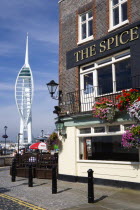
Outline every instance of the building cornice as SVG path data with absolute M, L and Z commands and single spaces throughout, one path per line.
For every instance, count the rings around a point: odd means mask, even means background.
M 58 3 L 60 3 L 65 0 L 59 0 Z

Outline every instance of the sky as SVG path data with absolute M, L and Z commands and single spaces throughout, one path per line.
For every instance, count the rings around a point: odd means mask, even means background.
M 29 63 L 32 71 L 34 82 L 34 95 L 32 107 L 32 129 L 34 138 L 41 135 L 41 130 L 44 130 L 44 134 L 49 134 L 53 132 L 55 128 L 54 120 L 57 116 L 53 114 L 54 106 L 56 106 L 58 102 L 50 97 L 46 84 L 52 79 L 58 82 L 58 17 L 58 0 L 0 0 L 0 71 L 0 140 L 2 140 L 2 136 L 4 133 L 4 126 L 8 126 L 7 130 L 8 140 L 17 141 L 17 136 L 19 132 L 20 124 L 20 117 L 16 106 L 15 97 L 15 84 L 18 73 L 23 65 L 25 58 L 26 36 L 28 31 L 29 41 Z

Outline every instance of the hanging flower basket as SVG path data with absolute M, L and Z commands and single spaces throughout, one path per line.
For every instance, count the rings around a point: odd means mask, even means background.
M 133 125 L 129 128 L 128 128 L 122 136 L 122 143 L 123 147 L 128 148 L 138 148 L 140 145 L 140 125 Z
M 127 110 L 136 100 L 140 100 L 140 94 L 139 90 L 135 89 L 130 89 L 129 91 L 123 90 L 122 89 L 122 94 L 117 96 L 116 99 L 120 101 L 117 103 L 117 106 L 118 110 L 122 111 L 126 110 L 127 112 Z
M 139 120 L 140 122 L 140 98 L 139 96 L 138 100 L 134 101 L 134 103 L 127 109 L 128 113 L 132 119 L 138 122 Z
M 93 117 L 96 117 L 106 121 L 111 122 L 114 120 L 116 108 L 115 104 L 113 103 L 114 102 L 106 98 L 101 98 L 99 102 L 95 102 L 94 106 L 93 107 Z

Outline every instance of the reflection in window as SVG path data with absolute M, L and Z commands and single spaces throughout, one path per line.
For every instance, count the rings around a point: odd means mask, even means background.
M 120 125 L 116 125 L 112 126 L 109 126 L 109 132 L 115 132 L 120 131 Z
M 99 96 L 101 94 L 111 93 L 113 91 L 112 76 L 112 66 L 110 65 L 103 67 L 98 70 L 98 88 L 99 88 L 98 92 Z
M 126 59 L 128 60 L 124 60 L 120 62 L 118 62 L 115 64 L 116 78 L 116 90 L 119 91 L 125 89 L 131 88 L 132 87 L 131 74 L 131 70 L 130 59 Z
M 81 128 L 80 130 L 80 134 L 92 133 L 91 132 L 91 128 Z
M 84 93 L 87 94 L 92 92 L 93 90 L 93 73 L 89 73 L 89 74 L 84 75 Z
M 133 148 L 129 149 L 129 150 L 122 147 L 121 142 L 122 136 L 120 135 L 116 135 L 118 136 L 99 136 L 93 137 L 87 138 L 89 137 L 84 137 L 80 138 L 79 147 L 79 152 L 80 150 L 79 157 L 81 159 L 88 160 L 86 159 L 93 160 L 101 160 L 120 161 L 139 161 L 138 150 Z
M 94 133 L 101 133 L 105 132 L 105 127 L 94 127 Z
M 118 7 L 114 9 L 113 10 L 113 25 L 115 25 L 119 24 L 119 8 Z

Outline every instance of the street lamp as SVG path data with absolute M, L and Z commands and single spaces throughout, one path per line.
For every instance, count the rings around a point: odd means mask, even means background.
M 59 84 L 54 81 L 54 80 L 51 80 L 50 82 L 46 84 L 48 88 L 50 94 L 53 99 L 57 99 L 54 95 L 57 89 L 58 85 Z
M 66 132 L 65 129 L 64 123 L 59 117 L 58 121 L 55 122 L 56 128 L 56 130 L 60 133 L 58 134 L 65 138 L 67 138 Z
M 6 140 L 8 137 L 6 133 L 6 131 L 8 127 L 6 126 L 4 127 L 5 131 L 5 134 L 2 136 L 5 140 L 5 156 L 6 154 Z

